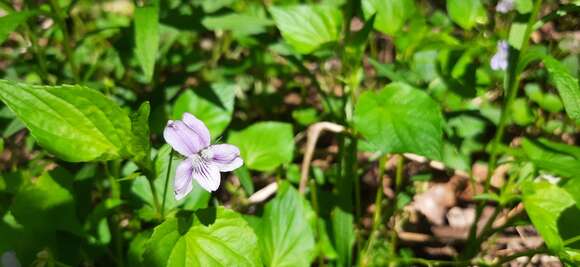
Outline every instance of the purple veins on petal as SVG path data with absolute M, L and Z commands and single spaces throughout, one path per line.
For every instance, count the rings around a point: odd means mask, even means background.
M 191 160 L 183 160 L 177 167 L 174 182 L 174 187 L 175 199 L 179 200 L 186 196 L 192 189 L 192 176 L 193 168 Z
M 227 144 L 210 145 L 211 137 L 208 129 L 202 121 L 198 119 L 193 115 L 185 112 L 181 120 L 169 121 L 164 131 L 164 138 L 171 147 L 186 158 L 178 165 L 173 183 L 175 197 L 178 201 L 183 198 L 192 191 L 194 179 L 201 187 L 210 192 L 216 191 L 220 184 L 221 177 L 220 172 L 225 172 L 232 171 L 243 165 L 243 161 L 240 155 L 240 151 L 236 146 Z
M 193 161 L 193 169 L 192 173 L 193 179 L 195 179 L 201 187 L 210 192 L 216 191 L 219 187 L 221 178 L 220 171 L 217 165 L 211 163 L 204 159 L 198 155 L 194 155 L 191 160 Z
M 217 145 L 211 145 L 208 149 L 201 152 L 203 156 L 207 157 L 213 164 L 217 165 L 221 172 L 226 172 L 235 170 L 243 165 L 243 161 L 240 155 L 240 151 L 236 146 L 228 144 L 219 144 Z

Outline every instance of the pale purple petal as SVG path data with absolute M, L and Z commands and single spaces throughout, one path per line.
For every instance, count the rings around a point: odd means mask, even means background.
M 193 178 L 197 181 L 199 185 L 207 191 L 210 192 L 216 191 L 219 187 L 221 178 L 220 171 L 217 165 L 211 163 L 199 157 L 195 160 L 193 160 L 193 170 L 192 174 Z
M 206 150 L 202 151 L 202 154 L 206 154 L 204 156 L 208 157 L 210 161 L 217 165 L 221 172 L 227 172 L 235 170 L 243 165 L 243 161 L 240 155 L 240 151 L 236 146 L 228 144 L 220 144 L 211 146 Z
M 513 9 L 515 5 L 515 4 L 514 0 L 500 0 L 496 6 L 496 11 L 500 13 L 507 13 Z
M 183 122 L 178 120 L 176 121 L 169 121 L 164 131 L 164 138 L 167 143 L 171 145 L 173 149 L 180 153 L 182 155 L 187 157 L 192 155 L 198 152 L 202 149 L 206 147 L 205 142 L 200 136 Z
M 179 200 L 186 196 L 192 189 L 192 173 L 193 171 L 192 160 L 188 158 L 184 160 L 177 166 L 176 171 L 174 182 L 174 192 L 176 200 Z
M 193 115 L 189 113 L 185 112 L 182 117 L 182 121 L 192 130 L 198 135 L 202 145 L 204 148 L 209 146 L 210 144 L 211 139 L 210 135 L 209 130 L 204 123 Z
M 494 70 L 506 70 L 508 65 L 508 56 L 509 46 L 507 42 L 505 41 L 499 41 L 497 45 L 497 50 L 490 62 L 490 67 Z

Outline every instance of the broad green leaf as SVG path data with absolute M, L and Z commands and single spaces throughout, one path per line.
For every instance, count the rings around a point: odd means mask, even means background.
M 159 44 L 159 31 L 158 10 L 158 6 L 147 6 L 143 7 L 137 7 L 134 14 L 135 36 L 135 53 L 138 60 L 144 73 L 146 81 L 151 81 L 153 75 Z
M 61 169 L 56 170 L 45 173 L 39 177 L 36 181 L 25 186 L 16 194 L 10 209 L 12 213 L 19 223 L 28 228 L 40 232 L 49 232 L 59 230 L 81 235 L 82 230 L 77 217 L 75 209 L 75 204 L 73 196 L 67 187 L 71 187 L 72 177 L 67 173 Z
M 235 3 L 235 0 L 202 0 L 201 3 L 203 9 L 205 13 L 212 13 L 222 8 L 227 7 Z
M 28 18 L 34 14 L 33 12 L 29 12 L 23 11 L 25 12 L 17 12 L 6 15 L 0 18 L 0 45 L 4 42 L 11 32 L 12 32 L 21 24 L 25 22 Z
M 210 198 L 210 194 L 198 185 L 197 182 L 193 181 L 193 188 L 189 195 L 179 201 L 175 200 L 173 185 L 173 181 L 175 177 L 175 170 L 180 161 L 176 152 L 174 153 L 168 182 L 166 179 L 169 166 L 169 161 L 171 150 L 171 146 L 165 145 L 159 151 L 155 160 L 155 168 L 156 178 L 153 183 L 155 187 L 155 192 L 160 205 L 163 205 L 163 200 L 165 195 L 165 204 L 164 211 L 167 216 L 175 211 L 178 206 L 190 210 L 195 210 L 207 207 Z M 143 176 L 139 176 L 133 182 L 131 190 L 145 205 L 139 211 L 140 216 L 144 219 L 151 220 L 155 218 L 157 214 L 153 195 L 153 191 L 147 178 Z
M 131 120 L 133 137 L 129 149 L 137 162 L 148 164 L 150 156 L 149 124 L 150 107 L 149 102 L 144 102 L 135 113 L 131 115 Z
M 18 117 L 26 126 L 30 130 L 31 134 L 43 148 L 65 161 L 78 162 L 115 159 L 128 155 L 126 146 L 131 140 L 131 121 L 127 113 L 118 106 L 110 99 L 99 92 L 80 85 L 44 86 L 28 85 L 0 79 L 0 98 Z
M 515 2 L 515 6 L 517 10 L 520 14 L 526 14 L 531 12 L 533 8 L 533 1 L 531 0 L 516 0 Z
M 376 17 L 374 25 L 375 29 L 389 35 L 395 35 L 402 27 L 406 21 L 414 11 L 414 2 L 411 0 L 362 0 L 361 6 L 364 13 L 365 18 L 369 18 L 376 13 Z
M 526 100 L 525 98 L 516 98 L 513 103 L 511 107 L 510 106 L 511 111 L 510 113 L 512 118 L 516 124 L 523 126 L 533 123 L 535 118 L 530 108 L 529 109 L 529 104 Z
M 338 40 L 343 21 L 341 12 L 337 7 L 326 5 L 299 5 L 280 7 L 271 6 L 269 10 L 273 18 L 285 41 L 293 47 L 298 52 L 302 54 L 307 54 L 312 52 L 324 44 Z
M 260 122 L 252 125 L 239 132 L 234 132 L 229 135 L 228 142 L 239 147 L 243 159 L 247 167 L 250 169 L 261 171 L 269 171 L 273 170 L 282 164 L 290 163 L 293 157 L 294 148 L 293 131 L 291 124 L 278 122 Z
M 580 124 L 580 85 L 577 78 L 570 74 L 564 66 L 557 60 L 549 56 L 548 56 L 543 60 L 548 70 L 552 82 L 556 87 L 561 97 L 567 114 L 571 118 Z
M 484 7 L 479 0 L 447 0 L 447 10 L 449 15 L 452 20 L 464 29 L 468 30 L 472 28 L 477 24 L 485 24 L 488 20 L 486 11 Z
M 386 153 L 413 153 L 422 155 L 432 159 L 440 159 L 442 146 L 442 127 L 443 119 L 439 106 L 424 92 L 403 83 L 391 83 L 381 90 L 377 91 L 367 91 L 360 96 L 355 108 L 354 120 L 355 128 L 379 151 Z
M 539 183 L 531 183 L 525 184 L 523 194 L 523 202 L 527 213 L 536 229 L 543 238 L 549 248 L 561 257 L 578 256 L 578 249 L 580 249 L 580 241 L 577 239 L 580 235 L 580 228 L 578 228 L 577 223 L 580 219 L 580 211 L 574 199 L 570 194 L 570 190 L 566 190 L 555 185 L 545 182 Z M 576 242 L 568 242 L 575 238 Z
M 514 48 L 514 49 L 519 51 L 526 40 L 524 40 L 527 27 L 527 22 L 525 21 L 514 21 L 511 26 L 510 29 L 508 41 L 509 45 Z
M 524 139 L 522 143 L 522 148 L 527 157 L 534 165 L 540 169 L 550 172 L 559 176 L 573 178 L 580 178 L 580 158 L 576 158 L 574 154 L 569 153 L 565 150 L 570 150 L 570 152 L 575 153 L 573 148 L 566 148 L 564 144 L 553 143 L 546 140 L 534 140 Z
M 232 13 L 224 15 L 218 16 L 206 17 L 202 20 L 202 24 L 207 28 L 211 30 L 227 30 L 232 32 L 236 35 L 250 35 L 262 33 L 266 31 L 266 27 L 273 25 L 272 21 L 266 18 L 260 17 L 253 14 L 247 14 Z
M 184 112 L 188 112 L 194 115 L 205 123 L 209 130 L 211 135 L 214 139 L 219 137 L 231 121 L 234 106 L 235 94 L 235 84 L 217 83 L 206 89 L 201 90 L 188 90 L 183 92 L 177 99 L 173 107 L 173 119 L 181 119 Z
M 356 236 L 354 226 L 354 219 L 352 214 L 348 213 L 337 207 L 333 209 L 331 214 L 332 226 L 332 240 L 337 252 L 338 256 L 338 266 L 346 267 L 347 266 L 352 266 L 352 252 L 353 246 L 355 242 Z
M 314 236 L 312 228 L 308 219 L 308 211 L 304 204 L 304 200 L 296 190 L 288 184 L 284 182 L 275 198 L 266 204 L 262 219 L 250 219 L 250 224 L 258 236 L 261 255 L 263 263 L 267 266 L 275 267 L 284 266 L 310 266 L 311 261 L 316 251 Z
M 175 218 L 170 218 L 155 228 L 153 234 L 146 245 L 144 256 L 145 266 L 166 266 L 170 267 L 185 266 L 261 266 L 257 237 L 252 230 L 240 215 L 233 211 L 222 207 L 200 210 L 194 213 L 188 212 L 179 213 Z

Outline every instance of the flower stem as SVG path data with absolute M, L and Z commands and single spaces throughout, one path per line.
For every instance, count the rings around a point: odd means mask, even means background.
M 164 218 L 165 213 L 165 209 L 167 194 L 169 181 L 170 177 L 169 178 L 172 168 L 172 164 L 174 152 L 173 149 L 170 151 L 169 161 L 166 174 L 164 187 L 163 196 L 160 212 L 162 219 Z M 158 200 L 155 200 L 156 203 L 158 203 Z
M 368 263 L 368 257 L 370 252 L 379 233 L 378 229 L 381 224 L 382 212 L 382 203 L 384 192 L 383 185 L 385 166 L 388 159 L 388 155 L 383 155 L 379 160 L 378 183 L 374 206 L 375 208 L 373 219 L 373 223 L 372 228 L 367 246 L 365 250 L 361 265 L 365 267 Z
M 486 193 L 489 191 L 492 177 L 494 171 L 497 166 L 498 156 L 498 148 L 504 136 L 509 111 L 516 96 L 520 78 L 520 74 L 522 70 L 518 67 L 520 59 L 520 55 L 524 54 L 529 44 L 529 40 L 542 0 L 536 0 L 533 10 L 529 18 L 519 51 L 510 48 L 509 63 L 504 82 L 505 94 L 505 100 L 502 106 L 500 118 L 497 130 L 491 144 L 490 151 L 490 158 L 487 175 L 486 175 L 484 191 Z M 467 245 L 460 258 L 467 259 L 474 257 L 479 249 L 482 240 L 478 240 L 477 235 L 477 224 L 482 215 L 483 209 L 488 201 L 483 201 L 478 206 L 476 210 L 476 218 L 470 229 Z
M 57 23 L 61 29 L 63 33 L 63 45 L 66 58 L 71 68 L 74 80 L 77 82 L 79 81 L 79 72 L 76 63 L 74 59 L 72 50 L 71 45 L 71 39 L 66 25 L 65 18 L 66 14 L 64 14 L 57 0 L 50 0 L 51 6 L 55 14 L 55 18 Z

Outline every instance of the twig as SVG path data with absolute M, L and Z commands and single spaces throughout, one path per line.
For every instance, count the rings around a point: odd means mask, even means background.
M 327 130 L 336 133 L 345 132 L 345 127 L 341 125 L 335 123 L 329 122 L 319 122 L 310 126 L 307 131 L 307 141 L 306 148 L 303 159 L 301 169 L 301 176 L 299 186 L 299 193 L 304 194 L 308 181 L 308 175 L 315 147 L 320 134 L 323 130 Z
M 257 191 L 253 194 L 248 199 L 251 204 L 254 204 L 262 202 L 267 199 L 277 191 L 278 186 L 276 182 L 274 182 Z

